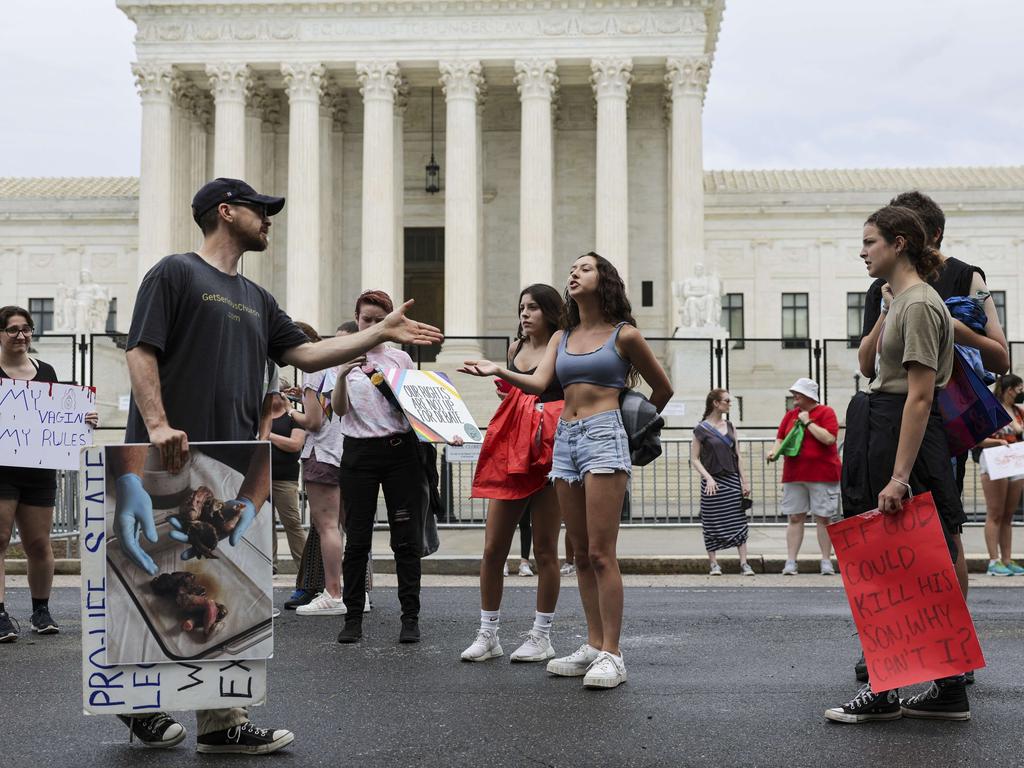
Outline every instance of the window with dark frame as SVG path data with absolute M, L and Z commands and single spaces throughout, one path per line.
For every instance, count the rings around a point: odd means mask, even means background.
M 863 325 L 866 302 L 866 294 L 863 292 L 847 292 L 847 328 L 848 346 L 852 349 L 859 347 Z
M 809 302 L 807 293 L 782 293 L 781 310 L 783 349 L 805 349 L 809 347 Z
M 654 303 L 653 296 L 653 281 L 647 280 L 641 282 L 641 307 L 652 307 Z
M 732 343 L 732 349 L 744 349 L 744 325 L 744 293 L 725 293 L 721 300 L 722 304 L 723 324 L 728 332 L 731 339 L 740 339 Z
M 1009 335 L 1007 327 L 1006 310 L 1006 291 L 991 291 L 991 295 L 996 309 L 1001 328 L 1006 336 Z
M 35 325 L 35 335 L 43 335 L 45 332 L 53 330 L 54 308 L 54 298 L 30 298 L 28 309 L 33 318 Z

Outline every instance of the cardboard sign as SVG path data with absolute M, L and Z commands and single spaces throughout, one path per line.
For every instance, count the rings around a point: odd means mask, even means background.
M 85 414 L 95 410 L 95 388 L 75 385 L 30 381 L 2 378 L 0 382 L 0 466 L 73 470 L 79 469 L 79 454 L 82 448 L 93 444 L 93 429 L 85 421 Z
M 984 457 L 990 480 L 995 480 L 1024 474 L 1024 441 L 1004 446 L 998 446 L 986 449 L 982 453 Z
M 986 666 L 971 618 L 959 586 L 930 492 L 904 502 L 901 512 L 887 515 L 875 510 L 832 524 L 828 528 L 840 564 L 843 582 L 865 655 L 872 690 L 879 692 L 959 674 Z
M 382 390 L 388 390 L 397 401 L 420 440 L 425 442 L 446 443 L 457 437 L 461 438 L 465 443 L 482 443 L 483 436 L 460 395 L 448 377 L 442 372 L 392 368 L 384 370 L 379 369 L 370 377 L 373 384 Z
M 119 571 L 132 567 L 123 562 L 115 567 L 107 557 L 119 558 L 121 552 L 108 527 L 109 508 L 117 503 L 110 498 L 116 478 L 108 476 L 109 450 L 123 445 L 83 449 L 80 464 L 81 534 L 82 685 L 83 711 L 87 714 L 126 714 L 176 710 L 209 709 L 262 704 L 266 696 L 266 658 L 244 658 L 245 653 L 224 653 L 161 663 L 114 663 L 115 654 L 164 647 L 152 635 L 152 629 L 135 600 L 141 599 L 159 612 L 165 607 L 152 595 L 139 593 L 132 599 Z M 269 515 L 262 509 L 238 546 L 269 547 Z M 143 537 L 141 542 L 157 563 L 164 563 L 161 552 L 168 547 L 164 520 L 157 527 L 159 541 L 153 545 Z M 166 561 L 183 570 L 200 570 L 197 562 L 180 560 L 180 553 L 188 544 L 172 545 Z M 253 620 L 260 615 L 249 604 L 240 604 L 227 588 L 216 596 Z M 148 486 L 142 477 L 148 495 L 159 500 L 170 498 L 166 487 Z M 116 650 L 115 636 L 133 643 L 132 647 Z M 265 449 L 266 443 L 244 443 L 240 445 Z M 126 632 L 119 622 L 130 622 L 135 629 Z M 217 548 L 231 549 L 225 539 Z M 266 559 L 267 584 L 271 566 Z M 193 452 L 205 444 L 192 444 Z M 210 642 L 221 642 L 215 633 Z M 154 519 L 162 516 L 158 507 Z

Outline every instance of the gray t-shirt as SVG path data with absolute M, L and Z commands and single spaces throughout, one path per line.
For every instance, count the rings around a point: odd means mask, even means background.
M 871 383 L 871 391 L 899 394 L 906 394 L 908 390 L 907 364 L 914 362 L 936 371 L 935 387 L 940 389 L 947 384 L 952 373 L 953 353 L 953 336 L 952 319 L 943 301 L 931 286 L 923 283 L 906 289 L 894 298 L 885 320 L 878 348 L 875 380 Z

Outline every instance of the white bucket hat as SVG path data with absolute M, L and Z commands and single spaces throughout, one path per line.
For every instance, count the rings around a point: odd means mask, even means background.
M 790 392 L 801 394 L 817 402 L 820 402 L 819 391 L 819 385 L 811 379 L 807 378 L 799 378 L 790 388 Z

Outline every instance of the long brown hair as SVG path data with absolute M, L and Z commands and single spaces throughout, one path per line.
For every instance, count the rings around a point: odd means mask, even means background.
M 541 309 L 544 320 L 548 328 L 549 337 L 555 333 L 560 328 L 564 306 L 562 298 L 552 286 L 545 284 L 531 284 L 522 290 L 519 296 L 519 304 L 521 305 L 523 296 L 529 294 Z M 520 320 L 516 333 L 516 339 L 524 339 L 525 337 Z
M 906 246 L 902 253 L 910 262 L 919 276 L 925 281 L 929 281 L 937 277 L 942 261 L 940 253 L 928 244 L 929 240 L 924 223 L 919 215 L 910 208 L 894 205 L 888 205 L 876 211 L 864 222 L 876 227 L 886 242 L 892 246 L 898 237 L 903 237 Z
M 599 278 L 597 291 L 599 308 L 603 320 L 613 325 L 623 322 L 636 327 L 637 323 L 632 315 L 631 304 L 627 296 L 624 282 L 613 264 L 595 252 L 591 251 L 580 256 L 574 262 L 589 256 L 595 260 Z M 567 332 L 580 325 L 579 307 L 566 288 L 562 313 L 561 328 Z M 640 383 L 640 374 L 632 364 L 626 378 L 626 387 L 633 389 Z
M 711 413 L 714 409 L 714 403 L 722 399 L 722 396 L 728 392 L 728 390 L 720 388 L 716 388 L 711 390 L 706 397 L 705 409 L 701 421 L 705 420 Z

